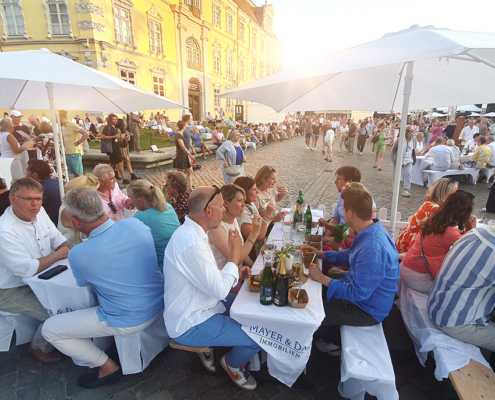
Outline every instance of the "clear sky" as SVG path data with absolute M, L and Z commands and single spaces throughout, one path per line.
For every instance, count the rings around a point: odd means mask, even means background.
M 397 0 L 268 0 L 268 4 L 272 4 L 275 10 L 274 30 L 279 40 L 285 48 L 284 61 L 284 69 L 318 57 L 377 39 L 390 32 L 396 32 L 408 28 L 412 25 L 432 25 L 437 28 L 447 28 L 453 30 L 459 30 L 485 32 L 495 32 L 495 0 L 466 1 L 462 0 L 417 0 L 413 1 Z M 265 0 L 253 0 L 259 6 L 264 4 Z

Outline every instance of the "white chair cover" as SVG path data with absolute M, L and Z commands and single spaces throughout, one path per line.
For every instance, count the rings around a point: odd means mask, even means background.
M 19 345 L 31 342 L 41 322 L 33 318 L 28 316 L 0 311 L 0 351 L 9 351 L 12 336 L 14 331 L 16 332 L 16 345 Z
M 341 368 L 341 381 L 339 385 L 339 392 L 343 397 L 355 400 L 364 400 L 366 391 L 380 400 L 395 400 L 399 398 L 395 383 L 395 376 L 387 344 L 381 324 L 368 327 L 341 326 L 342 349 Z

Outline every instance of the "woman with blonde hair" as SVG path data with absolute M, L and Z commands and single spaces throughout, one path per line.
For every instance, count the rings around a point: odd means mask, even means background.
M 177 215 L 180 224 L 183 224 L 185 220 L 185 216 L 189 214 L 188 203 L 189 196 L 188 189 L 188 179 L 184 173 L 177 171 L 169 171 L 166 176 L 165 188 L 167 193 L 165 200 L 172 205 Z
M 163 270 L 164 251 L 172 235 L 180 225 L 176 214 L 173 208 L 166 201 L 161 190 L 146 180 L 136 180 L 127 186 L 127 194 L 138 211 L 134 216 L 150 228 L 154 243 L 159 267 L 162 272 Z
M 447 139 L 447 144 L 452 152 L 454 157 L 454 161 L 450 163 L 450 169 L 458 169 L 460 165 L 460 148 L 455 145 L 455 141 L 452 139 Z
M 276 181 L 276 170 L 271 166 L 265 165 L 258 170 L 255 178 L 258 194 L 258 200 L 254 203 L 262 216 L 266 216 L 267 207 L 269 203 L 273 203 L 275 205 L 283 199 L 288 192 L 287 186 L 279 186 L 275 187 Z M 285 217 L 285 212 L 278 213 Z
M 416 212 L 409 223 L 400 234 L 395 243 L 397 249 L 399 253 L 405 253 L 411 248 L 415 241 L 417 235 L 420 231 L 422 226 L 440 206 L 450 194 L 457 191 L 459 183 L 451 178 L 441 178 L 434 183 L 427 191 L 425 197 L 425 201 L 421 207 Z

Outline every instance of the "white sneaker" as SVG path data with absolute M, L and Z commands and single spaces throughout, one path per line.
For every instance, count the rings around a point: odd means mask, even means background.
M 411 196 L 411 193 L 407 190 L 403 190 L 402 195 L 402 196 L 409 197 Z
M 203 353 L 198 353 L 199 358 L 201 359 L 202 363 L 206 370 L 212 373 L 216 373 L 216 370 L 214 362 L 214 352 L 212 348 L 209 348 L 207 352 Z
M 308 148 L 307 146 L 307 150 L 310 150 L 309 146 Z
M 362 152 L 359 152 L 359 155 L 362 155 Z
M 226 371 L 228 375 L 235 384 L 240 388 L 246 390 L 253 390 L 256 388 L 257 384 L 256 380 L 250 375 L 245 366 L 242 366 L 238 368 L 235 368 L 229 365 L 226 359 L 226 356 L 223 356 L 220 361 L 222 368 Z
M 332 343 L 326 343 L 321 339 L 315 342 L 315 344 L 317 349 L 322 352 L 325 352 L 332 356 L 339 356 L 341 353 L 341 348 L 338 346 Z

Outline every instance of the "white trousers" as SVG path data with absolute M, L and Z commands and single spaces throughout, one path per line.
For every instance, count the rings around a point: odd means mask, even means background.
M 50 318 L 43 324 L 42 333 L 43 337 L 61 352 L 72 358 L 85 362 L 91 368 L 98 367 L 102 365 L 107 361 L 108 357 L 102 350 L 95 345 L 91 339 L 96 337 L 117 336 L 132 334 L 143 330 L 153 322 L 154 318 L 143 324 L 133 327 L 125 328 L 109 327 L 107 321 L 100 322 L 97 313 L 97 307 L 94 307 L 73 312 L 56 315 Z

